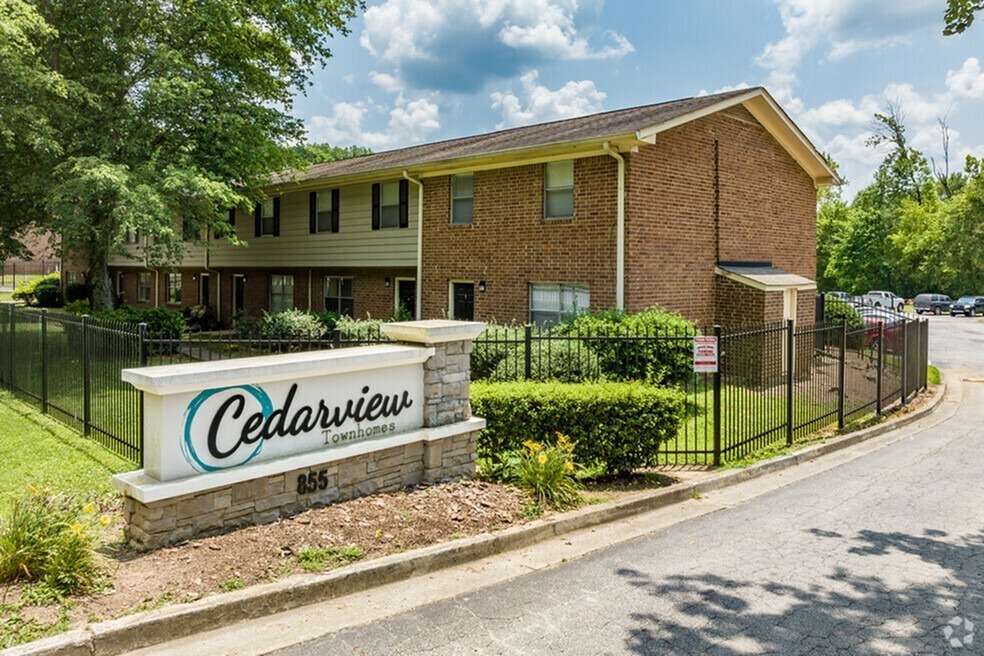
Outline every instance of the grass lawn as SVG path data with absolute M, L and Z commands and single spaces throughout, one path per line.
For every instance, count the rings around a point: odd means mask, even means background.
M 134 464 L 116 455 L 18 400 L 6 392 L 0 392 L 0 463 L 0 494 L 20 496 L 28 485 L 74 496 L 85 502 L 93 501 L 102 506 L 111 503 L 115 494 L 109 479 L 114 474 L 137 469 Z

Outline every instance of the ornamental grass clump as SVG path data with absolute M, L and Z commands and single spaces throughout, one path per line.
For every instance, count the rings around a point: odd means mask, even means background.
M 12 501 L 4 514 L 0 516 L 0 582 L 7 583 L 19 580 L 42 584 L 58 597 L 90 590 L 101 576 L 91 535 L 94 507 L 90 504 L 81 509 L 73 498 L 37 490 L 29 487 L 29 493 L 23 497 Z M 109 517 L 105 515 L 95 521 L 104 525 L 109 523 Z
M 525 441 L 522 449 L 507 460 L 505 471 L 507 480 L 531 495 L 538 504 L 560 509 L 578 506 L 583 500 L 580 491 L 582 487 L 575 475 L 579 469 L 573 458 L 574 444 L 565 435 L 559 435 L 555 445 L 544 444 L 530 440 Z

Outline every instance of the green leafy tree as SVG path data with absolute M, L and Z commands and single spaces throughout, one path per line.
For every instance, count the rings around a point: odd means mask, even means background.
M 29 112 L 46 141 L 21 144 L 27 151 L 15 160 L 0 162 L 0 222 L 11 222 L 20 202 L 34 205 L 29 219 L 59 236 L 62 251 L 85 262 L 95 307 L 110 307 L 113 298 L 106 265 L 128 229 L 153 237 L 147 256 L 155 263 L 174 261 L 185 252 L 178 216 L 199 235 L 209 230 L 235 241 L 224 218 L 226 207 L 248 208 L 262 197 L 262 188 L 271 182 L 270 172 L 301 167 L 307 160 L 288 146 L 302 142 L 303 123 L 291 114 L 294 93 L 305 89 L 314 66 L 327 62 L 330 36 L 347 33 L 346 24 L 362 6 L 361 0 L 172 0 L 164 3 L 135 0 L 48 0 L 44 2 L 0 1 L 22 14 L 20 40 L 1 46 L 12 50 L 16 60 L 31 65 L 27 75 L 38 84 L 50 79 L 47 95 L 61 92 L 58 102 L 28 102 Z M 23 182 L 17 177 L 28 159 L 33 163 L 30 176 Z M 17 91 L 20 99 L 31 100 L 30 92 Z
M 984 9 L 984 0 L 947 0 L 947 5 L 944 15 L 944 20 L 945 24 L 943 34 L 947 36 L 962 33 L 971 26 L 975 18 L 975 13 Z
M 984 174 L 979 173 L 969 181 L 961 194 L 953 199 L 947 208 L 944 230 L 944 246 L 946 250 L 949 270 L 953 272 L 952 282 L 948 288 L 954 296 L 966 294 L 979 294 L 984 287 Z
M 308 143 L 292 147 L 292 152 L 310 164 L 335 161 L 368 155 L 374 152 L 367 147 L 355 145 L 346 147 L 332 146 L 326 143 Z
M 829 291 L 841 288 L 836 278 L 827 271 L 834 247 L 848 220 L 848 206 L 843 199 L 842 191 L 840 186 L 820 187 L 817 193 L 817 269 L 816 278 L 818 285 L 821 290 Z M 837 164 L 830 155 L 825 153 L 824 156 L 832 170 L 839 174 Z

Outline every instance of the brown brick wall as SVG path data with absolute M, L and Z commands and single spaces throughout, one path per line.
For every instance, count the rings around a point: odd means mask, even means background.
M 715 320 L 715 261 L 763 261 L 812 279 L 815 274 L 815 189 L 811 178 L 747 112 L 711 115 L 657 135 L 657 144 L 628 155 L 626 212 L 627 232 L 626 259 L 627 266 L 626 307 L 634 311 L 656 304 L 678 311 L 702 325 Z M 737 316 L 734 308 L 720 310 L 721 321 L 741 319 L 740 324 L 761 319 L 757 309 L 747 318 Z M 715 140 L 718 166 L 719 240 L 715 245 Z
M 529 314 L 529 282 L 559 282 L 588 284 L 592 308 L 613 308 L 615 300 L 616 160 L 603 156 L 575 160 L 574 218 L 569 220 L 543 219 L 543 165 L 530 165 L 474 173 L 474 220 L 471 226 L 450 225 L 450 177 L 426 179 L 424 193 L 424 280 L 423 313 L 425 318 L 442 318 L 448 313 L 448 289 L 450 280 L 486 281 L 487 291 L 475 293 L 475 319 L 526 322 Z

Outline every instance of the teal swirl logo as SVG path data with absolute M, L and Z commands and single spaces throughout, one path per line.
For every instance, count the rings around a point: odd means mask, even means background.
M 252 385 L 240 385 L 206 390 L 198 394 L 187 407 L 184 418 L 183 439 L 181 445 L 182 454 L 188 463 L 196 470 L 203 473 L 213 472 L 240 466 L 249 462 L 259 455 L 265 440 L 261 439 L 256 442 L 255 448 L 242 459 L 232 463 L 210 464 L 204 460 L 196 446 L 193 434 L 193 429 L 197 415 L 204 404 L 215 395 L 234 390 L 238 390 L 253 398 L 259 406 L 259 412 L 266 420 L 274 410 L 273 403 L 267 394 L 262 388 Z

